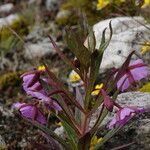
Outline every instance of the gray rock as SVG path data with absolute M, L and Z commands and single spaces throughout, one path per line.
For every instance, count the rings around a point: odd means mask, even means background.
M 13 110 L 11 109 L 9 109 L 5 107 L 0 104 L 0 112 L 2 115 L 2 117 L 10 118 L 8 117 L 14 117 Z
M 68 10 L 61 10 L 57 13 L 56 20 L 57 20 L 65 18 L 69 16 L 70 16 L 71 12 Z
M 6 148 L 6 144 L 4 140 L 0 134 L 0 150 L 2 148 Z
M 49 38 L 48 37 L 48 32 L 51 31 L 56 31 L 54 25 L 53 27 L 53 23 L 51 26 L 47 28 L 43 28 L 42 26 L 34 26 L 32 30 L 25 39 L 26 43 L 24 46 L 25 52 L 24 50 L 25 58 L 29 59 L 40 58 L 41 58 L 50 54 L 53 55 L 57 53 L 55 51 L 52 44 L 51 43 Z M 64 47 L 62 43 L 60 42 L 56 44 L 60 47 L 58 48 L 62 48 Z M 54 37 L 53 39 L 55 39 Z
M 8 13 L 13 10 L 14 6 L 12 3 L 6 3 L 8 4 L 1 5 L 0 8 L 0 13 Z
M 49 42 L 45 43 L 47 42 L 39 42 L 35 44 L 29 43 L 30 44 L 25 44 L 25 54 L 26 58 L 31 59 L 37 58 L 41 58 L 49 54 L 55 54 L 55 50 L 54 52 L 53 47 L 51 43 Z
M 4 18 L 0 18 L 0 28 L 4 26 L 10 25 L 15 21 L 19 19 L 19 16 L 16 14 L 12 14 Z
M 150 25 L 141 17 L 117 17 L 119 18 L 106 19 L 108 20 L 101 21 L 93 26 L 93 30 L 95 34 L 96 40 L 96 48 L 98 49 L 100 44 L 102 35 L 102 31 L 107 27 L 106 32 L 106 39 L 108 39 L 110 32 L 108 28 L 110 20 L 111 21 L 112 21 L 113 34 L 112 39 L 109 45 L 105 51 L 104 54 L 102 61 L 101 68 L 102 71 L 106 71 L 104 70 L 114 67 L 120 67 L 126 58 L 126 57 L 131 51 L 135 50 L 139 53 L 142 47 L 141 43 L 145 44 L 144 43 L 150 40 L 150 35 L 149 37 L 150 31 Z
M 150 108 L 150 104 L 149 100 L 150 98 L 150 94 L 149 92 L 145 93 L 139 92 L 126 92 L 128 93 L 123 93 L 119 95 L 118 94 L 117 101 L 118 103 L 122 105 L 132 106 L 136 106 L 141 107 Z
M 139 123 L 140 124 L 138 129 L 136 131 L 139 142 L 141 145 L 144 145 L 144 148 L 147 150 L 149 150 L 150 148 L 150 118 L 146 119 L 142 119 Z
M 41 41 L 43 37 L 44 33 L 43 27 L 39 26 L 34 26 L 32 30 L 27 36 L 25 39 L 28 43 L 29 42 L 36 43 L 37 41 Z
M 65 132 L 63 126 L 56 128 L 54 132 L 59 136 L 63 138 L 65 137 Z
M 46 9 L 50 11 L 56 11 L 58 8 L 58 4 L 59 6 L 60 1 L 56 0 L 46 0 Z

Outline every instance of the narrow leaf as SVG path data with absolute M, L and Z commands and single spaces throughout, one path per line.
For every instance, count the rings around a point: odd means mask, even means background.
M 53 138 L 61 144 L 66 150 L 70 149 L 69 145 L 60 137 L 55 133 L 51 130 L 44 126 L 34 121 L 32 121 L 23 117 L 23 118 L 35 126 L 40 129 L 45 133 L 47 134 L 45 135 L 52 137 Z
M 76 106 L 78 108 L 83 112 L 84 112 L 83 108 L 81 106 L 75 99 L 68 90 L 57 78 L 54 73 L 51 72 L 48 68 L 46 64 L 44 64 L 45 67 L 48 74 L 51 80 L 52 79 L 56 84 L 56 89 L 60 89 L 63 90 L 67 97 L 68 95 L 69 99 L 68 99 L 71 103 L 72 104 Z
M 134 144 L 136 142 L 131 142 L 131 143 L 120 145 L 122 146 L 117 146 L 117 147 L 110 149 L 113 150 L 119 150 L 125 148 Z
M 55 50 L 61 59 L 69 66 L 76 72 L 79 74 L 81 73 L 78 71 L 78 70 L 72 63 L 63 53 L 59 48 L 51 37 L 50 35 L 49 38 Z
M 120 130 L 122 126 L 120 126 L 116 128 L 109 131 L 103 138 L 103 140 L 98 143 L 97 144 L 94 148 L 94 150 L 99 150 L 99 148 L 113 136 L 115 135 L 113 134 L 115 134 Z

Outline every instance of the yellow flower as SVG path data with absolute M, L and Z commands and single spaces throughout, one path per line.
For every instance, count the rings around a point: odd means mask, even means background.
M 97 10 L 99 10 L 107 6 L 110 2 L 110 0 L 98 0 L 97 6 Z
M 41 71 L 44 70 L 45 70 L 45 66 L 43 64 L 42 66 L 38 66 L 37 70 L 40 70 L 38 71 L 42 70 Z
M 102 83 L 100 84 L 99 84 L 95 86 L 95 90 L 90 94 L 94 95 L 98 95 L 100 91 L 100 90 L 103 86 L 103 83 Z
M 146 45 L 141 48 L 141 54 L 143 55 L 149 51 L 150 49 L 150 42 L 146 42 Z
M 142 8 L 144 8 L 148 6 L 150 6 L 150 0 L 144 0 L 144 2 L 142 6 Z
M 97 6 L 97 10 L 99 10 L 105 7 L 109 4 L 112 3 L 119 4 L 119 5 L 124 2 L 126 1 L 124 0 L 113 0 L 115 1 L 107 0 L 98 0 Z
M 77 82 L 81 80 L 80 76 L 74 71 L 72 71 L 69 76 L 69 81 L 72 82 Z
M 102 142 L 103 138 L 97 138 L 97 136 L 94 136 L 91 140 L 90 146 L 90 150 L 94 150 L 94 147 L 97 143 Z
M 61 124 L 63 123 L 59 122 L 57 123 L 56 124 L 56 125 L 61 126 L 63 125 Z

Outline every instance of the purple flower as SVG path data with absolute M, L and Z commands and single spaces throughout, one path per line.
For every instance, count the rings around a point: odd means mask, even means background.
M 35 71 L 37 72 L 26 73 L 21 76 L 23 79 L 23 89 L 25 90 L 27 94 L 32 96 L 38 99 L 44 100 L 42 101 L 47 105 L 45 106 L 51 105 L 47 108 L 52 108 L 59 111 L 60 109 L 61 111 L 61 107 L 56 103 L 58 102 L 56 102 L 51 99 L 43 88 L 40 82 L 39 83 L 41 71 Z M 43 80 L 44 82 L 46 81 L 44 80 Z
M 141 113 L 145 112 L 145 109 L 144 108 L 130 107 L 123 107 L 125 108 L 120 108 L 118 112 L 117 111 L 116 115 L 111 121 L 108 126 L 110 129 L 115 127 L 117 125 L 124 125 L 137 113 Z
M 24 74 L 21 76 L 23 79 L 23 87 L 27 94 L 39 99 L 41 99 L 45 101 L 48 101 L 49 99 L 49 98 L 43 88 L 40 82 L 39 83 L 40 76 L 40 72 L 33 72 L 29 74 L 28 73 Z
M 13 105 L 13 108 L 17 108 L 23 117 L 27 118 L 28 119 L 34 120 L 41 124 L 45 124 L 47 123 L 46 118 L 42 112 L 34 105 L 23 103 L 18 103 L 20 102 L 16 103 Z
M 117 83 L 117 88 L 123 92 L 124 91 L 134 83 L 136 82 L 134 81 L 139 81 L 144 78 L 148 76 L 148 68 L 144 63 L 142 59 L 139 59 L 129 64 L 129 66 L 126 70 L 122 77 L 121 77 Z

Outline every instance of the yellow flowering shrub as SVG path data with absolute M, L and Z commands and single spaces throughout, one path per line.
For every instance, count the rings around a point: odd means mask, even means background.
M 99 10 L 107 6 L 110 2 L 109 0 L 104 0 L 106 1 L 102 0 L 98 0 L 97 6 L 97 10 Z
M 110 0 L 98 0 L 97 6 L 97 10 L 103 9 L 105 7 L 109 4 L 113 3 L 119 5 L 124 2 L 126 1 L 124 0 L 112 0 L 114 1 Z
M 142 8 L 144 8 L 150 5 L 150 0 L 144 0 L 144 4 L 143 2 Z
M 148 42 L 147 43 L 146 41 L 145 46 L 144 45 L 141 49 L 141 54 L 143 55 L 147 53 L 150 49 L 150 41 Z

